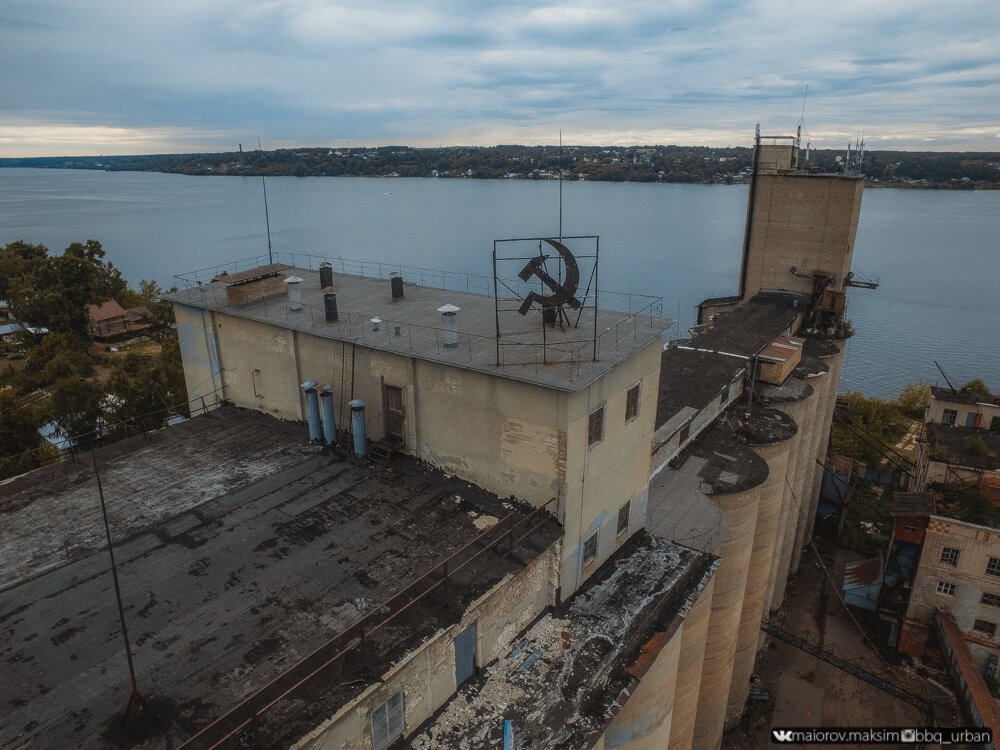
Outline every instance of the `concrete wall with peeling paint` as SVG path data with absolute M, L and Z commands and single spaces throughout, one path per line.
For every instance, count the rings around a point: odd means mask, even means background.
M 300 750 L 372 750 L 371 714 L 402 689 L 404 709 L 404 736 L 411 734 L 456 692 L 454 638 L 471 624 L 477 623 L 476 666 L 485 666 L 506 654 L 514 640 L 545 608 L 554 604 L 558 577 L 559 544 L 555 543 L 520 572 L 508 576 L 470 606 L 459 623 L 439 632 L 388 670 L 378 682 L 366 688 L 360 695 L 337 710 L 335 714 L 292 746 Z

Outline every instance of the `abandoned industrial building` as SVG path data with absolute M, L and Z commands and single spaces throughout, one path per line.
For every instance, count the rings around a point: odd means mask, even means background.
M 189 395 L 199 415 L 178 426 L 101 449 L 95 456 L 109 504 L 138 684 L 151 718 L 126 737 L 119 718 L 130 694 L 115 614 L 91 466 L 66 462 L 11 481 L 4 489 L 0 620 L 4 625 L 8 704 L 0 745 L 210 747 L 227 742 L 303 748 L 493 748 L 512 735 L 518 748 L 715 748 L 743 712 L 762 635 L 761 618 L 778 608 L 811 534 L 841 368 L 847 286 L 863 286 L 849 272 L 864 179 L 853 172 L 822 174 L 799 166 L 798 140 L 757 136 L 738 296 L 704 301 L 689 337 L 665 345 L 661 300 L 597 292 L 598 237 L 566 237 L 494 242 L 492 278 L 476 278 L 300 256 L 185 275 L 173 301 Z

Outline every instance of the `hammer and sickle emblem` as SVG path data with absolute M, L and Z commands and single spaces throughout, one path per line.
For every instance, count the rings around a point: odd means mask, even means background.
M 544 267 L 545 262 L 551 256 L 541 255 L 529 261 L 517 276 L 527 282 L 532 276 L 536 276 L 551 290 L 551 294 L 543 295 L 533 291 L 529 292 L 518 311 L 522 316 L 526 315 L 535 301 L 540 302 L 543 308 L 553 308 L 568 305 L 575 310 L 581 307 L 582 303 L 574 296 L 579 284 L 579 267 L 573 255 L 565 245 L 555 239 L 542 239 L 558 252 L 566 266 L 566 276 L 564 282 L 560 284 L 548 274 Z

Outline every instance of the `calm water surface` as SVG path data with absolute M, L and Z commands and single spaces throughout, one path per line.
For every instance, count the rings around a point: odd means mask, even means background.
M 854 258 L 855 272 L 881 281 L 879 290 L 850 290 L 848 313 L 858 333 L 850 342 L 841 388 L 888 397 L 912 380 L 942 381 L 932 361 L 938 360 L 954 382 L 983 377 L 996 393 L 1000 385 L 1000 192 L 878 190 L 864 194 Z M 169 174 L 62 170 L 0 169 L 0 244 L 23 238 L 61 252 L 70 242 L 97 239 L 131 283 L 150 278 L 169 288 L 174 274 L 267 253 L 267 242 L 260 179 L 232 177 L 189 177 Z M 489 276 L 493 239 L 557 234 L 559 227 L 557 182 L 289 177 L 267 180 L 272 244 L 275 250 L 446 269 Z M 563 234 L 600 234 L 600 288 L 663 296 L 665 315 L 679 319 L 672 332 L 677 337 L 694 322 L 695 306 L 702 298 L 736 292 L 746 207 L 746 186 L 574 182 L 563 184 Z

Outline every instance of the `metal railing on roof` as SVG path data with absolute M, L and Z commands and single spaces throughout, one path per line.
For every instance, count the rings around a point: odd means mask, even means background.
M 537 370 L 551 364 L 569 364 L 571 378 L 579 374 L 582 363 L 599 360 L 601 352 L 620 351 L 624 342 L 638 340 L 640 331 L 654 330 L 662 318 L 662 297 L 600 291 L 602 304 L 612 297 L 626 317 L 598 333 L 595 338 L 583 337 L 558 341 L 525 341 L 514 335 L 502 336 L 498 344 L 497 336 L 462 332 L 458 333 L 458 346 L 445 346 L 446 329 L 442 328 L 380 318 L 378 330 L 372 327 L 373 313 L 342 313 L 337 321 L 327 321 L 323 307 L 302 302 L 300 310 L 292 310 L 286 294 L 255 298 L 243 305 L 231 306 L 225 286 L 209 283 L 223 271 L 234 273 L 249 269 L 267 258 L 263 256 L 174 276 L 185 290 L 201 297 L 188 300 L 216 308 L 226 308 L 228 314 L 257 320 L 280 316 L 283 326 L 305 332 L 322 330 L 328 335 L 334 328 L 339 339 L 391 351 L 418 349 L 423 352 L 461 352 L 468 355 L 468 361 L 490 361 L 495 358 L 497 366 L 530 366 Z M 431 270 L 373 262 L 339 259 L 331 265 L 367 273 L 367 277 L 389 278 L 389 274 Z M 469 274 L 452 274 L 434 277 L 441 282 L 454 281 L 468 288 L 473 278 L 486 279 Z M 280 262 L 305 263 L 328 262 L 316 257 L 290 253 L 290 258 L 275 258 Z M 435 270 L 434 274 L 450 274 Z
M 389 278 L 394 274 L 402 277 L 405 281 L 419 286 L 478 295 L 494 298 L 494 277 L 474 273 L 436 269 L 377 261 L 343 258 L 329 258 L 303 253 L 276 251 L 273 255 L 273 263 L 284 263 L 300 269 L 318 270 L 321 264 L 328 263 L 335 272 L 366 278 Z M 222 273 L 233 274 L 271 263 L 271 258 L 261 255 L 174 275 L 178 288 L 185 290 L 208 284 Z M 601 289 L 599 293 L 601 302 L 605 309 L 634 314 L 657 303 L 662 316 L 662 297 Z M 539 291 L 539 285 L 515 279 L 504 284 L 513 296 L 509 299 L 522 299 L 531 291 Z

